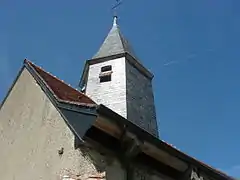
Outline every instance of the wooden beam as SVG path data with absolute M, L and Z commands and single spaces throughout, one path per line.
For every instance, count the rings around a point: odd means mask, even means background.
M 159 161 L 164 163 L 182 172 L 186 170 L 188 168 L 188 164 L 177 158 L 171 155 L 165 151 L 162 150 L 151 144 L 147 142 L 144 142 L 142 147 L 142 151 L 146 154 L 158 160 Z
M 106 133 L 118 139 L 120 139 L 120 138 L 122 134 L 122 130 L 115 124 L 111 122 L 107 118 L 99 116 L 96 121 L 95 121 L 93 125 L 98 128 L 105 132 Z

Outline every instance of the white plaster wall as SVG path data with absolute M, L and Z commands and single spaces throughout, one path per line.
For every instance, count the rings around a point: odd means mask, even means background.
M 63 175 L 68 175 L 76 178 L 77 174 L 82 179 L 87 179 L 91 175 L 102 173 L 111 174 L 107 167 L 111 166 L 106 163 L 109 157 L 105 157 L 99 154 L 97 150 L 85 148 L 77 149 L 74 148 L 74 141 L 75 137 L 71 130 L 68 127 L 60 114 L 41 89 L 27 70 L 25 69 L 20 76 L 0 111 L 0 170 L 1 180 L 58 180 L 63 178 Z M 113 168 L 116 175 L 120 177 L 125 171 L 119 166 Z M 64 147 L 64 152 L 62 156 L 59 157 L 58 150 Z M 121 169 L 116 171 L 116 168 L 120 168 Z M 110 176 L 109 180 L 114 179 Z
M 102 104 L 108 107 L 117 113 L 126 118 L 127 117 L 126 102 L 126 80 L 125 61 L 125 57 L 121 57 L 123 58 L 119 58 L 112 60 L 90 65 L 89 70 L 88 78 L 86 88 L 86 94 L 96 102 L 99 104 Z M 108 82 L 106 82 L 100 83 L 99 75 L 101 71 L 101 67 L 106 66 L 111 64 L 113 73 L 112 74 L 112 80 Z

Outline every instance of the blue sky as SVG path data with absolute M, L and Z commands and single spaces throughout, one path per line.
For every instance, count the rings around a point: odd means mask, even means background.
M 238 139 L 240 135 L 240 85 L 239 81 L 240 73 L 239 69 L 240 63 L 240 10 L 240 0 L 203 0 L 199 1 L 187 0 L 180 1 L 176 0 L 149 0 L 129 1 L 125 0 L 118 12 L 121 30 L 131 43 L 142 63 L 154 73 L 154 88 L 156 105 L 160 129 L 161 138 L 176 146 L 181 150 L 203 161 L 236 177 L 240 177 L 240 144 Z M 65 1 L 61 0 L 41 1 L 24 0 L 20 1 L 14 0 L 2 0 L 0 5 L 0 101 L 2 100 L 20 68 L 25 57 L 26 57 L 75 87 L 78 83 L 85 60 L 90 59 L 95 53 L 111 27 L 112 21 L 112 13 L 110 9 L 115 1 L 111 0 L 77 0 Z

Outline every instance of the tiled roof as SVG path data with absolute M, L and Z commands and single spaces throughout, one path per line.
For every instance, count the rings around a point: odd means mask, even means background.
M 94 101 L 84 94 L 68 85 L 61 80 L 55 77 L 38 66 L 37 66 L 28 60 L 26 60 L 25 58 L 24 63 L 34 69 L 37 74 L 44 82 L 47 87 L 50 88 L 50 89 L 58 99 L 66 102 L 78 104 L 92 105 L 96 105 L 96 103 Z

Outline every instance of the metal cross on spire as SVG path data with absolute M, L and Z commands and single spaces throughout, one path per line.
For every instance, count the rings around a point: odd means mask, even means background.
M 117 15 L 117 8 L 122 4 L 122 0 L 116 0 L 116 2 L 114 6 L 113 5 L 112 9 L 114 12 L 114 16 L 116 19 Z

